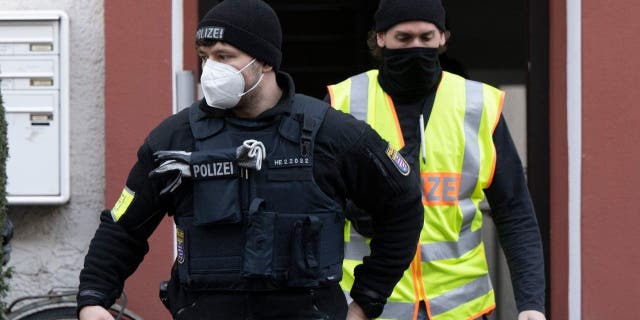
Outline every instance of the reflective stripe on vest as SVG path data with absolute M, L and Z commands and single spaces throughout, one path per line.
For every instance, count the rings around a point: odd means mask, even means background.
M 430 309 L 432 317 L 436 317 L 438 315 L 453 309 L 469 301 L 473 300 L 489 293 L 492 289 L 489 275 L 484 276 L 476 279 L 462 286 L 447 292 L 430 300 Z
M 414 314 L 414 302 L 409 303 L 405 302 L 388 301 L 385 305 L 383 312 L 378 319 L 412 319 Z
M 382 313 L 377 319 L 383 320 L 384 319 L 412 319 L 414 315 L 414 304 L 415 303 L 411 302 L 387 301 L 385 305 Z M 350 303 L 352 300 L 349 295 L 348 291 L 343 289 L 343 293 L 344 293 L 348 303 Z
M 476 213 L 477 207 L 470 198 L 477 184 L 477 173 L 479 170 L 479 162 L 475 159 L 480 159 L 479 148 L 478 144 L 474 143 L 467 143 L 463 159 L 463 165 L 459 190 L 458 199 L 461 199 L 458 204 L 461 210 L 463 218 L 459 237 L 458 241 L 429 243 L 421 245 L 422 251 L 422 261 L 431 261 L 457 258 L 476 247 L 481 243 L 481 229 L 471 231 L 471 224 Z M 465 81 L 466 89 L 466 104 L 464 120 L 464 125 L 465 141 L 477 141 L 482 111 L 483 96 L 482 89 L 482 84 L 474 81 Z
M 352 78 L 350 101 L 351 111 L 350 109 L 350 114 L 354 116 L 355 118 L 367 122 L 368 105 L 369 83 L 369 78 L 366 73 L 362 73 L 357 75 Z
M 478 205 L 484 197 L 482 190 L 491 182 L 495 160 L 492 134 L 500 115 L 503 93 L 493 87 L 444 72 L 425 133 L 429 152 L 427 158 L 435 162 L 425 165 L 423 157 L 420 168 L 425 209 L 425 226 L 422 232 L 419 258 L 422 262 L 421 273 L 423 278 L 421 286 L 423 290 L 413 291 L 416 284 L 408 280 L 417 274 L 407 271 L 392 293 L 381 319 L 413 319 L 416 300 L 425 299 L 431 320 L 466 319 L 488 313 L 495 307 L 494 296 L 488 274 L 481 235 L 482 216 Z M 333 106 L 369 123 L 385 139 L 398 148 L 403 147 L 403 138 L 400 130 L 395 130 L 394 125 L 399 126 L 393 103 L 377 82 L 377 70 L 371 70 L 329 87 Z M 345 259 L 361 262 L 361 253 L 370 251 L 364 238 L 354 239 L 353 229 L 348 231 L 354 241 L 345 243 Z M 352 271 L 345 264 L 345 279 L 353 280 Z M 430 136 L 441 137 L 436 140 L 428 140 Z M 427 213 L 438 220 L 427 219 Z M 450 218 L 456 213 L 460 218 Z M 351 288 L 349 283 L 342 288 Z

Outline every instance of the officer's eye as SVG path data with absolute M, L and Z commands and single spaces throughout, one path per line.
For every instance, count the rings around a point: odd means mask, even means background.
M 396 40 L 401 43 L 409 43 L 413 41 L 416 37 L 416 35 L 411 34 L 402 32 L 396 35 Z
M 422 41 L 427 42 L 428 42 L 434 39 L 436 35 L 435 32 L 436 31 L 431 31 L 424 33 L 420 35 Z
M 433 37 L 430 33 L 429 35 L 425 35 L 421 36 L 421 40 L 424 42 L 428 42 L 432 40 L 433 38 Z

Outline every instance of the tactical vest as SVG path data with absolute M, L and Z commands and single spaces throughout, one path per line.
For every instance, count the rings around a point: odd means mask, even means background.
M 341 206 L 321 191 L 313 177 L 313 152 L 316 135 L 326 113 L 326 105 L 303 95 L 297 95 L 293 98 L 291 115 L 284 115 L 278 123 L 242 120 L 235 118 L 208 118 L 196 104 L 190 109 L 190 123 L 195 142 L 195 150 L 191 155 L 191 167 L 193 183 L 193 215 L 180 215 L 176 217 L 177 233 L 177 266 L 181 285 L 193 290 L 270 290 L 293 287 L 316 287 L 340 281 L 343 255 L 343 236 L 344 220 Z M 259 171 L 238 167 L 235 149 L 248 139 L 260 140 L 266 147 L 266 157 Z
M 481 236 L 482 216 L 479 205 L 484 198 L 483 189 L 490 185 L 495 165 L 495 148 L 493 144 L 492 135 L 500 116 L 504 93 L 493 87 L 444 72 L 437 91 L 432 111 L 424 132 L 426 158 L 421 153 L 419 162 L 423 191 L 424 223 L 415 257 L 390 296 L 380 319 L 416 319 L 420 300 L 425 302 L 430 320 L 443 320 L 475 319 L 492 311 L 495 307 L 494 292 L 491 285 Z M 377 80 L 378 70 L 371 70 L 329 87 L 333 107 L 367 122 L 396 149 L 400 149 L 405 145 L 393 102 L 380 86 Z M 345 229 L 345 255 L 342 286 L 344 290 L 350 290 L 353 282 L 353 268 L 370 252 L 366 240 L 347 225 Z

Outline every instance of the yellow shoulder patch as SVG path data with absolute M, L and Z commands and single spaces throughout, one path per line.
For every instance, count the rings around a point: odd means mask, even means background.
M 119 198 L 113 207 L 111 211 L 112 218 L 116 222 L 125 214 L 129 206 L 133 200 L 135 196 L 135 192 L 134 192 L 125 186 Z

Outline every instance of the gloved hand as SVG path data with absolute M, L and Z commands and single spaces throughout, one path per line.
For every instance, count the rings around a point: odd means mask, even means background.
M 175 160 L 186 164 L 190 164 L 191 158 L 191 152 L 182 151 L 176 150 L 166 150 L 164 151 L 158 151 L 153 154 L 155 163 L 162 162 L 168 160 Z
M 542 313 L 538 311 L 532 310 L 527 310 L 519 313 L 518 318 L 518 320 L 546 320 L 545 315 Z
M 160 192 L 160 196 L 172 192 L 180 186 L 183 177 L 191 177 L 190 161 L 191 157 L 191 152 L 179 151 L 170 151 L 158 151 L 154 153 L 154 160 L 156 163 L 160 162 L 160 165 L 149 173 L 149 178 L 165 177 L 169 177 L 167 184 Z
M 236 157 L 238 162 L 238 166 L 243 168 L 250 169 L 261 170 L 261 166 L 262 160 L 266 158 L 266 151 L 264 146 L 262 142 L 252 139 L 244 140 L 243 144 L 236 149 Z

